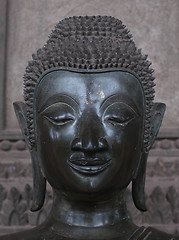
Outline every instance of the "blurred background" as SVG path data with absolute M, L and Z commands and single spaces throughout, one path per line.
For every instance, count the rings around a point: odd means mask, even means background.
M 173 0 L 87 0 L 37 0 L 0 0 L 0 235 L 29 228 L 43 221 L 50 209 L 52 198 L 50 187 L 48 186 L 46 201 L 44 208 L 40 211 L 32 214 L 29 210 L 31 202 L 32 192 L 32 173 L 30 157 L 19 129 L 12 105 L 13 101 L 23 101 L 23 76 L 25 68 L 33 53 L 43 46 L 47 39 L 49 34 L 57 22 L 66 17 L 84 15 L 109 15 L 121 19 L 131 32 L 138 48 L 142 48 L 142 52 L 148 55 L 153 64 L 156 87 L 156 96 L 155 101 L 166 103 L 167 108 L 164 120 L 158 138 L 151 151 L 147 168 L 146 192 L 148 213 L 141 213 L 135 209 L 131 200 L 130 189 L 126 195 L 128 201 L 129 211 L 136 224 L 141 225 L 150 225 L 169 232 L 176 233 L 179 228 L 179 107 L 179 14 L 179 0 Z

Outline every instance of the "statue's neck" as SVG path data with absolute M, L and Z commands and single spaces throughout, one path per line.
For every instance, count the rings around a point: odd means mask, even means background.
M 123 192 L 114 192 L 110 194 L 106 194 L 97 198 L 97 197 L 92 194 L 84 197 L 84 195 L 68 193 L 63 193 L 58 191 L 54 191 L 54 198 L 52 210 L 50 216 L 56 221 L 73 226 L 84 227 L 100 227 L 108 225 L 113 225 L 120 222 L 124 221 L 126 222 L 129 218 L 126 209 L 125 203 L 123 199 Z
M 123 192 L 119 192 L 107 193 L 103 195 L 101 194 L 97 197 L 92 194 L 86 196 L 78 194 L 68 193 L 63 193 L 58 191 L 54 191 L 54 197 L 52 209 L 50 214 L 46 221 L 41 225 L 39 227 L 39 231 L 47 235 L 49 234 L 54 237 L 55 240 L 57 236 L 67 239 L 97 239 L 97 237 L 101 239 L 109 239 L 107 240 L 116 239 L 129 239 L 132 234 L 137 230 L 137 226 L 133 224 L 128 215 L 127 212 L 125 203 L 123 199 Z

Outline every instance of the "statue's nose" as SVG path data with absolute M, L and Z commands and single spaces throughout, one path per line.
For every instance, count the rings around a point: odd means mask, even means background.
M 102 124 L 99 120 L 99 119 L 93 116 L 89 117 L 88 115 L 86 118 L 84 117 L 79 127 L 78 137 L 75 138 L 72 143 L 72 150 L 87 152 L 93 152 L 104 151 L 108 149 L 108 143 L 104 136 L 104 130 Z
M 85 153 L 104 151 L 108 150 L 108 144 L 105 138 L 102 137 L 95 140 L 94 141 L 94 136 L 93 139 L 89 138 L 87 139 L 86 137 L 85 141 L 80 138 L 75 138 L 72 143 L 72 150 L 81 151 Z

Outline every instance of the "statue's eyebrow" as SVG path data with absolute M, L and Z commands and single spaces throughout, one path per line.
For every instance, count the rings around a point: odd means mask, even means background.
M 105 105 L 107 104 L 107 106 L 109 101 L 109 103 L 114 102 L 122 102 L 126 104 L 136 112 L 136 114 L 140 116 L 141 114 L 139 109 L 134 102 L 130 97 L 125 95 L 126 94 L 120 94 L 116 93 L 116 94 L 111 95 L 105 99 L 104 100 L 101 104 L 100 107 L 101 108 Z
M 78 102 L 72 97 L 66 94 L 56 94 L 56 95 L 49 97 L 45 102 L 40 108 L 41 109 L 37 109 L 38 114 L 39 113 L 42 113 L 45 109 L 55 103 L 62 102 L 62 103 L 66 103 L 72 106 L 76 105 L 79 110 L 80 110 L 80 107 Z

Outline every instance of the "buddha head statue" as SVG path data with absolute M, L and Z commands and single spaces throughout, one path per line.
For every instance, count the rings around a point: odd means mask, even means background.
M 43 204 L 45 195 L 46 179 L 50 184 L 55 192 L 61 191 L 67 194 L 80 194 L 81 199 L 91 196 L 93 199 L 109 195 L 115 192 L 123 192 L 131 181 L 133 200 L 136 207 L 141 210 L 145 210 L 144 190 L 146 161 L 150 149 L 160 128 L 165 109 L 165 105 L 161 103 L 154 103 L 154 85 L 151 64 L 147 59 L 147 55 L 143 55 L 140 49 L 137 49 L 131 35 L 125 25 L 119 20 L 112 17 L 102 16 L 71 17 L 60 21 L 50 35 L 47 43 L 32 56 L 33 60 L 28 63 L 24 77 L 24 103 L 17 102 L 13 104 L 25 139 L 31 153 L 33 168 L 34 187 L 32 211 L 39 210 Z

